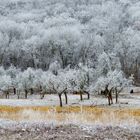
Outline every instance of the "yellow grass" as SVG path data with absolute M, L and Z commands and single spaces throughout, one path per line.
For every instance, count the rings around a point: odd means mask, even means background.
M 14 120 L 22 120 L 45 121 L 43 120 L 48 121 L 66 122 L 70 122 L 87 123 L 105 123 L 103 124 L 110 123 L 116 123 L 120 124 L 123 122 L 127 123 L 126 122 L 134 124 L 135 122 L 140 123 L 140 109 L 134 108 L 126 109 L 128 108 L 121 108 L 123 109 L 116 108 L 100 107 L 80 106 L 66 106 L 62 108 L 58 106 L 54 107 L 50 106 L 46 107 L 47 106 L 21 107 L 1 106 L 0 107 L 0 118 Z

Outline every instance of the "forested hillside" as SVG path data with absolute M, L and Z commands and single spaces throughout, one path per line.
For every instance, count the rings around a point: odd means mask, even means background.
M 19 87 L 31 87 L 42 84 L 41 83 L 48 87 L 48 81 L 53 83 L 53 75 L 57 84 L 62 82 L 63 80 L 66 85 L 70 85 L 74 88 L 75 87 L 82 89 L 91 87 L 95 89 L 101 88 L 113 83 L 114 81 L 115 87 L 121 87 L 128 77 L 133 74 L 137 83 L 140 79 L 140 0 L 62 0 L 0 0 L 0 50 L 1 80 L 1 88 L 7 89 L 9 86 L 13 85 Z M 45 73 L 45 76 L 39 77 Z
M 10 140 L 14 139 L 23 140 L 28 139 L 35 140 L 91 140 L 95 139 L 122 140 L 136 140 L 140 139 L 140 0 L 0 0 L 0 140 Z

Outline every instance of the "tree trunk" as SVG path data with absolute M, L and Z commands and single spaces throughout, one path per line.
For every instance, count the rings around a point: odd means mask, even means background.
M 138 80 L 138 68 L 139 68 L 138 64 L 138 60 L 136 58 L 135 65 L 135 69 L 134 71 L 135 75 L 134 73 L 135 77 L 135 82 L 139 81 Z
M 45 93 L 43 92 L 39 93 L 41 94 L 41 98 L 42 100 L 45 96 Z
M 13 90 L 15 96 L 16 94 L 16 88 L 14 86 Z
M 20 92 L 21 91 L 17 90 L 17 97 L 19 100 L 20 96 Z
M 116 90 L 116 105 L 118 102 L 118 92 Z
M 80 99 L 82 102 L 83 98 L 82 94 L 83 94 L 81 90 L 80 93 Z
M 109 91 L 108 91 L 107 95 L 108 99 L 108 103 L 109 105 L 113 104 L 112 94 L 112 90 L 111 90 Z
M 110 101 L 110 97 L 108 95 L 108 105 L 110 106 L 111 105 Z
M 64 92 L 65 98 L 65 103 L 68 104 L 68 99 L 67 94 L 68 93 Z
M 58 94 L 60 102 L 60 107 L 64 106 L 62 104 L 62 99 L 61 95 L 63 94 Z
M 31 93 L 29 94 L 33 95 L 34 93 L 34 91 L 32 87 L 30 90 Z
M 113 104 L 112 92 L 111 94 L 110 92 L 110 96 L 111 104 Z
M 20 98 L 18 94 L 18 100 Z
M 110 103 L 113 104 L 112 94 L 112 90 L 110 90 L 109 93 Z
M 91 94 L 87 93 L 88 97 L 88 101 L 90 99 L 90 95 Z
M 7 91 L 7 96 L 9 100 L 9 91 Z
M 7 100 L 7 92 L 5 92 L 5 97 Z
M 7 91 L 5 92 L 6 98 L 7 99 L 9 99 L 9 91 Z
M 25 98 L 26 100 L 28 96 L 28 92 L 26 88 L 25 90 Z
M 39 91 L 42 91 L 42 86 L 40 84 L 39 89 Z
M 90 99 L 90 95 L 89 92 L 85 91 L 84 91 L 87 95 L 87 99 Z

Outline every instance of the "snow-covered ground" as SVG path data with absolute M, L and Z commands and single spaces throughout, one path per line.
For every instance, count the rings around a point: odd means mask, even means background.
M 12 95 L 11 97 L 10 95 L 10 99 L 0 99 L 0 105 L 17 106 L 55 106 L 59 105 L 59 99 L 57 95 L 45 95 L 45 98 L 41 100 L 39 95 L 30 95 L 29 94 L 28 99 L 17 99 L 17 97 Z M 80 96 L 78 95 L 68 95 L 68 105 L 80 105 L 99 106 L 104 106 L 108 104 L 107 99 L 107 98 L 100 96 L 91 96 L 90 100 L 87 100 L 85 94 L 84 96 L 84 100 L 82 101 L 80 101 Z M 140 93 L 128 94 L 127 94 L 124 93 L 119 96 L 119 103 L 117 104 L 115 104 L 115 97 L 114 100 L 114 105 L 113 103 L 112 107 L 132 107 L 139 108 L 140 106 Z M 65 106 L 65 100 L 63 95 L 63 103 Z
M 113 126 L 102 126 L 94 125 L 96 126 L 76 125 L 72 124 L 54 125 L 49 125 L 45 123 L 41 123 L 21 122 L 20 123 L 16 122 L 11 122 L 7 121 L 3 122 L 1 119 L 0 124 L 0 140 L 94 140 L 139 140 L 140 138 L 140 127 L 134 127 L 136 128 L 131 127 L 125 128 L 127 127 Z
M 87 120 L 89 114 L 83 113 L 74 113 L 57 116 L 57 113 L 53 112 L 45 113 L 41 113 L 36 111 L 30 110 L 24 110 L 18 114 L 4 113 L 5 116 L 0 118 L 0 140 L 13 140 L 18 139 L 23 140 L 25 139 L 48 140 L 52 139 L 57 140 L 87 140 L 108 139 L 113 140 L 117 139 L 120 140 L 129 139 L 136 140 L 140 139 L 140 126 L 139 122 L 140 118 L 134 118 L 128 115 L 130 114 L 124 114 L 127 116 L 120 116 L 120 118 L 116 118 L 116 117 L 113 113 L 109 113 L 105 112 L 100 115 L 96 114 L 93 114 L 91 118 L 95 118 L 96 115 L 101 117 L 91 120 Z M 65 105 L 65 101 L 63 96 L 64 106 L 97 106 L 107 108 L 115 108 L 120 109 L 124 108 L 131 109 L 135 108 L 140 109 L 140 94 L 138 89 L 136 93 L 130 94 L 125 92 L 120 94 L 119 100 L 118 104 L 113 104 L 112 106 L 108 106 L 107 99 L 101 96 L 95 95 L 97 96 L 91 96 L 90 100 L 84 99 L 86 100 L 80 101 L 80 95 L 68 95 L 68 105 Z M 0 99 L 0 106 L 5 105 L 3 106 L 21 107 L 32 106 L 30 107 L 39 106 L 59 106 L 59 99 L 57 95 L 46 95 L 42 101 L 39 95 L 29 95 L 28 99 L 17 99 L 16 95 L 11 95 L 9 99 Z M 14 116 L 16 117 L 21 115 L 21 119 L 10 119 Z M 121 117 L 125 117 L 125 119 L 120 120 Z M 7 115 L 13 115 L 11 118 Z M 83 98 L 86 98 L 85 94 Z M 115 97 L 113 102 L 115 103 Z M 58 118 L 61 116 L 63 118 Z

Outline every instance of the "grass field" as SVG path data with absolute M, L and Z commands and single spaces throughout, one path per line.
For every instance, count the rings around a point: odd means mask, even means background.
M 83 106 L 67 106 L 62 108 L 58 106 L 54 107 L 50 106 L 46 107 L 46 106 L 23 107 L 22 107 L 1 106 L 0 107 L 0 118 L 3 119 L 8 119 L 16 121 L 44 121 L 62 123 L 71 123 L 90 124 L 105 124 L 120 125 L 125 124 L 129 125 L 134 124 L 132 125 L 139 124 L 140 124 L 140 109 L 138 108 L 129 108 L 131 109 L 125 108 L 120 108 L 122 109 L 116 108 L 97 107 Z
M 74 140 L 76 139 L 83 140 L 88 139 L 86 140 L 101 139 L 112 139 L 110 140 L 117 139 L 121 140 L 128 139 L 140 139 L 140 95 L 124 95 L 120 96 L 118 104 L 114 104 L 111 106 L 107 106 L 107 98 L 93 97 L 89 100 L 80 101 L 78 96 L 74 95 L 74 96 L 69 95 L 69 100 L 68 105 L 64 105 L 62 108 L 58 106 L 59 102 L 58 97 L 53 95 L 47 95 L 43 100 L 39 100 L 38 96 L 33 98 L 29 97 L 29 99 L 20 99 L 18 100 L 13 97 L 12 99 L 0 99 L 0 140 L 18 139 L 22 140 L 29 139 L 50 139 L 65 140 L 70 139 Z

